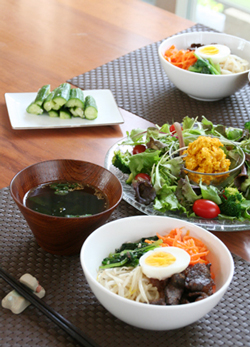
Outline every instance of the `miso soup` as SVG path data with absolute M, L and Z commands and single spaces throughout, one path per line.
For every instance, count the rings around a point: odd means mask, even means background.
M 52 182 L 48 184 L 42 184 L 26 193 L 23 203 L 27 207 L 37 212 L 48 215 L 60 217 L 84 217 L 100 213 L 108 208 L 108 201 L 105 195 L 101 191 L 94 187 L 82 183 L 70 182 Z

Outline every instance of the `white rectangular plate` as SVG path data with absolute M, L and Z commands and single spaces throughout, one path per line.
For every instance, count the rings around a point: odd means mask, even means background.
M 113 95 L 111 91 L 107 89 L 101 89 L 99 90 L 83 90 L 84 96 L 90 95 L 94 97 L 96 101 L 98 109 L 98 117 L 94 120 L 89 120 L 78 117 L 73 117 L 70 119 L 64 119 L 49 117 L 47 113 L 40 115 L 27 114 L 26 109 L 31 102 L 35 99 L 37 93 L 5 93 L 5 98 L 12 129 L 40 129 L 59 128 L 82 127 L 89 127 L 111 125 L 125 123 L 116 103 Z

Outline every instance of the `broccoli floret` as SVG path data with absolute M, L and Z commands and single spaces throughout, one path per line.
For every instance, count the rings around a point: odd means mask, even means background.
M 240 202 L 244 200 L 244 198 L 243 196 L 236 187 L 226 187 L 224 191 L 223 192 L 223 197 L 227 199 L 227 200 L 229 199 L 233 199 L 235 201 L 240 201 Z
M 222 204 L 220 204 L 220 208 L 221 214 L 226 214 L 224 215 L 240 218 L 242 212 L 242 208 L 241 204 L 245 199 L 241 193 L 239 192 L 237 188 L 229 187 L 227 187 L 223 192 L 222 197 L 221 195 Z
M 122 150 L 118 150 L 114 152 L 114 155 L 112 159 L 112 164 L 124 173 L 130 174 L 131 172 L 130 168 L 129 167 L 129 160 L 132 155 L 128 150 L 124 153 L 120 151 Z

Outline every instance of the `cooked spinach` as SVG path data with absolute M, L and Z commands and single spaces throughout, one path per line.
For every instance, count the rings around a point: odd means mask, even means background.
M 120 267 L 126 265 L 126 266 L 135 267 L 139 264 L 139 260 L 141 256 L 145 253 L 158 247 L 159 247 L 162 242 L 163 241 L 156 236 L 155 237 L 143 238 L 135 243 L 130 242 L 122 244 L 120 248 L 115 250 L 115 253 L 110 253 L 108 257 L 104 258 L 100 267 L 100 269 L 104 269 L 116 267 Z M 144 241 L 145 239 L 155 241 L 150 244 Z

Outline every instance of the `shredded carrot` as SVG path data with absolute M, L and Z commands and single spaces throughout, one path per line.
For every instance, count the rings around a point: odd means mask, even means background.
M 187 69 L 186 70 L 197 61 L 197 59 L 193 51 L 187 50 L 179 50 L 173 45 L 167 50 L 166 51 L 164 55 L 164 58 L 172 64 L 183 69 Z
M 193 265 L 199 262 L 202 263 L 208 264 L 209 262 L 206 258 L 209 252 L 209 251 L 204 243 L 200 240 L 189 235 L 189 231 L 187 231 L 186 235 L 182 237 L 182 229 L 180 228 L 176 228 L 172 230 L 167 234 L 163 236 L 157 233 L 156 234 L 159 239 L 162 239 L 163 243 L 160 245 L 163 247 L 167 247 L 172 246 L 181 248 L 188 252 L 190 256 L 190 265 Z
M 149 244 L 151 244 L 155 242 L 154 240 L 145 239 L 145 242 Z

